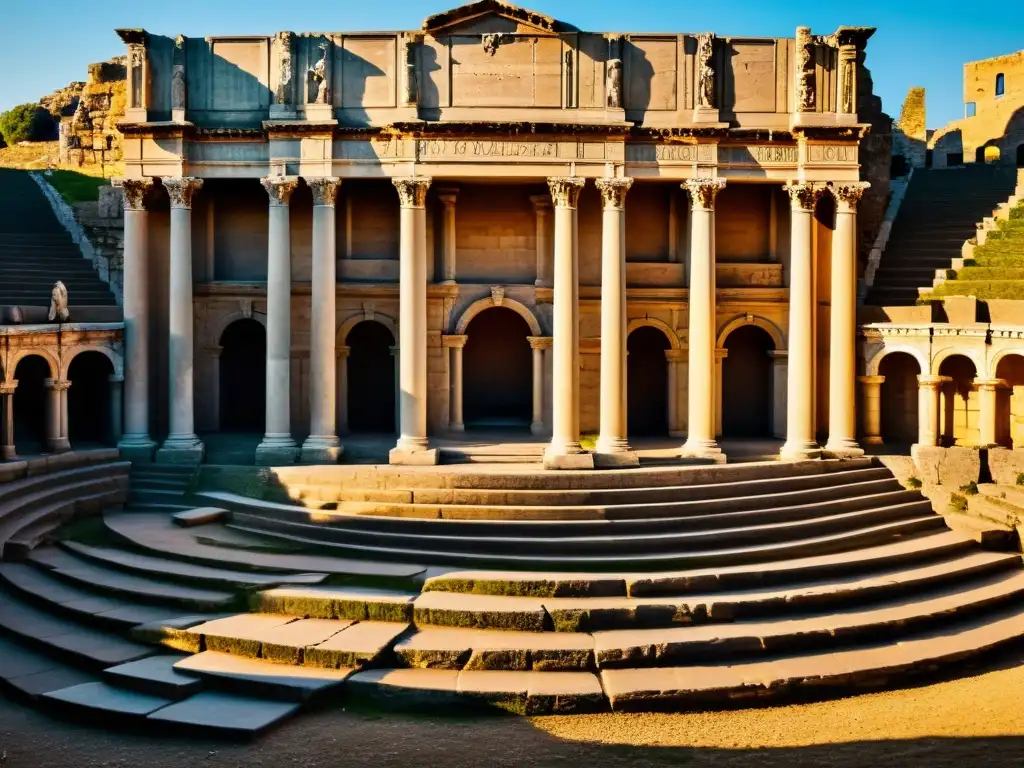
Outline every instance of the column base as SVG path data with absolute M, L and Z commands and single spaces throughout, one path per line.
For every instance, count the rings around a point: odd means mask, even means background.
M 865 445 L 869 445 L 876 446 L 884 444 L 884 439 L 880 436 L 865 436 L 861 442 Z
M 639 466 L 639 458 L 636 452 L 632 450 L 627 440 L 616 438 L 606 440 L 599 437 L 594 452 L 594 462 L 596 467 L 632 467 Z
M 727 457 L 718 445 L 716 441 L 703 439 L 694 439 L 692 440 L 687 440 L 681 448 L 679 456 L 684 459 L 700 459 L 707 460 L 717 463 L 727 463 Z
M 812 441 L 796 441 L 785 443 L 780 452 L 779 456 L 779 460 L 784 461 L 796 461 L 820 459 L 822 455 L 821 447 Z
M 299 455 L 299 448 L 295 441 L 289 436 L 265 436 L 264 440 L 257 447 L 255 453 L 255 465 L 260 466 L 272 466 L 296 463 Z
M 578 442 L 557 446 L 551 445 L 545 450 L 543 458 L 543 465 L 545 469 L 556 470 L 590 470 L 595 468 L 594 455 L 583 451 Z
M 465 432 L 465 425 L 460 422 L 458 423 L 449 423 L 448 427 L 449 431 L 456 432 Z
M 118 442 L 117 446 L 123 458 L 134 463 L 152 463 L 154 459 L 154 455 L 157 445 L 147 436 L 129 435 L 124 437 Z
M 310 435 L 302 445 L 300 455 L 300 462 L 311 464 L 322 464 L 337 463 L 343 453 L 343 449 L 337 436 L 330 435 L 326 436 L 320 436 Z
M 530 428 L 531 434 L 537 436 L 546 435 L 548 432 L 546 425 L 542 422 L 532 422 Z
M 14 460 L 17 456 L 17 455 L 15 446 L 0 446 L 0 461 Z
M 166 464 L 198 465 L 202 463 L 205 451 L 205 446 L 196 434 L 190 435 L 173 435 L 168 437 L 156 452 L 156 462 Z
M 855 440 L 848 438 L 833 440 L 829 440 L 822 450 L 822 458 L 839 459 L 857 458 L 865 455 L 864 451 Z
M 71 450 L 70 443 L 66 437 L 54 439 L 47 439 L 46 443 L 49 452 L 55 454 L 65 453 Z
M 389 464 L 394 465 L 419 466 L 432 466 L 440 463 L 440 452 L 437 448 L 410 449 L 399 445 L 389 451 Z

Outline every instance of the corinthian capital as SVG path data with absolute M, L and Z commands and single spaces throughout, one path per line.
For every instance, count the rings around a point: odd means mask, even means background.
M 865 192 L 870 186 L 870 182 L 850 182 L 848 183 L 830 184 L 829 188 L 836 200 L 839 210 L 855 210 L 857 203 Z
M 400 206 L 408 208 L 421 208 L 425 206 L 426 194 L 432 182 L 432 177 L 408 177 L 404 178 L 394 178 L 392 181 L 398 192 L 400 200 Z
M 622 178 L 601 178 L 596 180 L 595 184 L 602 197 L 604 208 L 623 208 L 626 195 L 634 180 L 628 177 Z
M 261 178 L 261 183 L 267 192 L 269 196 L 271 206 L 288 206 L 292 194 L 298 185 L 299 177 L 295 176 L 269 176 Z
M 124 198 L 124 206 L 125 210 L 131 210 L 140 211 L 145 210 L 144 199 L 153 187 L 153 180 L 148 178 L 132 179 L 125 178 L 115 182 L 115 186 L 122 187 Z
M 691 199 L 693 209 L 713 210 L 716 196 L 725 187 L 726 183 L 725 179 L 697 178 L 688 180 L 681 185 L 688 191 Z
M 312 192 L 314 206 L 334 206 L 336 202 L 337 192 L 340 185 L 340 179 L 336 177 L 314 177 L 304 179 Z
M 820 184 L 812 182 L 791 182 L 783 187 L 789 194 L 791 202 L 791 207 L 795 210 L 813 211 L 819 197 L 823 194 L 824 190 Z
M 162 179 L 162 183 L 168 194 L 172 208 L 191 209 L 194 195 L 203 186 L 203 180 L 195 177 L 167 177 Z
M 580 193 L 584 186 L 585 179 L 577 177 L 549 177 L 547 181 L 551 197 L 555 206 L 559 207 L 576 208 Z

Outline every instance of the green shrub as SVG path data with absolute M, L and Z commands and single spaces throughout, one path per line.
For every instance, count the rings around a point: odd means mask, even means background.
M 963 486 L 960 486 L 959 490 L 963 493 L 969 496 L 977 495 L 979 491 L 976 481 L 971 481 Z
M 949 507 L 951 511 L 961 513 L 967 512 L 968 506 L 967 499 L 963 496 L 955 493 L 950 495 L 949 502 Z
M 909 489 L 919 489 L 923 486 L 923 482 L 916 476 L 912 476 L 906 479 L 906 487 Z
M 55 136 L 56 130 L 55 121 L 48 111 L 37 104 L 22 104 L 0 114 L 0 133 L 7 144 L 12 146 L 22 141 L 37 141 L 52 140 Z

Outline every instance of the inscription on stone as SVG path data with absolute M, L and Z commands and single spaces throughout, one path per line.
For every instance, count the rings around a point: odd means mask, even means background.
M 727 164 L 765 165 L 782 164 L 796 164 L 798 160 L 797 148 L 793 146 L 779 146 L 756 145 L 740 147 L 720 147 L 720 162 Z
M 712 162 L 712 146 L 707 144 L 697 145 L 671 144 L 667 145 L 638 144 L 627 146 L 627 160 L 633 162 Z
M 812 162 L 857 162 L 857 150 L 855 145 L 809 145 L 808 150 L 808 159 Z
M 418 158 L 501 157 L 534 158 L 557 158 L 557 144 L 553 142 L 521 142 L 478 140 L 442 140 L 418 140 L 416 145 Z

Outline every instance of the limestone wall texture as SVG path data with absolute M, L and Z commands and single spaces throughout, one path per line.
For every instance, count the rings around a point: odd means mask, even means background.
M 60 118 L 60 163 L 74 166 L 95 165 L 119 161 L 122 157 L 122 138 L 115 125 L 125 115 L 126 91 L 126 57 L 120 56 L 108 61 L 89 65 L 88 79 L 80 89 L 72 111 L 65 110 Z
M 903 103 L 900 115 L 893 127 L 893 154 L 902 156 L 910 167 L 923 168 L 926 164 L 927 136 L 925 91 L 924 87 L 911 87 Z

